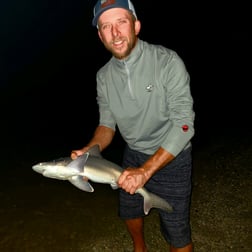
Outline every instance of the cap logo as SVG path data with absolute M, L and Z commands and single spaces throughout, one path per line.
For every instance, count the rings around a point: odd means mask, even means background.
M 104 8 L 109 5 L 115 4 L 115 0 L 101 0 L 101 8 Z

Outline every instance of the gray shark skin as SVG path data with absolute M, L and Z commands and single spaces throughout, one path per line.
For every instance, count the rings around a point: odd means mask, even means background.
M 88 180 L 92 181 L 96 183 L 109 184 L 114 190 L 118 188 L 117 181 L 119 177 L 123 170 L 120 166 L 103 158 L 99 150 L 99 146 L 97 145 L 89 149 L 89 151 L 80 156 L 76 159 L 73 160 L 69 157 L 62 158 L 47 162 L 38 163 L 32 166 L 32 169 L 46 177 L 62 180 L 67 180 L 75 186 L 81 190 L 88 192 L 93 192 L 94 189 Z M 151 208 L 158 208 L 168 212 L 172 212 L 172 207 L 167 201 L 156 195 L 148 191 L 146 188 L 142 187 L 135 192 L 143 196 L 144 200 L 144 211 L 147 216 Z

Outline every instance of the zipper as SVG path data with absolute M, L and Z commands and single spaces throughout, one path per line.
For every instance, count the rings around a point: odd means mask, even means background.
M 133 100 L 134 98 L 134 96 L 131 84 L 130 72 L 126 62 L 124 60 L 125 69 L 128 77 L 127 80 L 127 85 L 129 90 L 130 96 Z

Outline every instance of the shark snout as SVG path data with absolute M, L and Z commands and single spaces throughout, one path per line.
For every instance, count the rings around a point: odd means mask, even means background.
M 37 172 L 42 173 L 43 171 L 42 163 L 38 163 L 40 164 L 33 165 L 32 168 L 33 170 Z

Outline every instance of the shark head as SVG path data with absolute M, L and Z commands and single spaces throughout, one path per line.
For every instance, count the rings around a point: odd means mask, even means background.
M 32 166 L 32 169 L 46 177 L 62 180 L 67 180 L 75 186 L 80 189 L 87 192 L 93 192 L 94 190 L 92 186 L 84 177 L 84 170 L 85 164 L 88 158 L 89 153 L 86 153 L 82 155 L 73 160 L 70 157 L 62 158 L 46 162 L 41 162 Z

